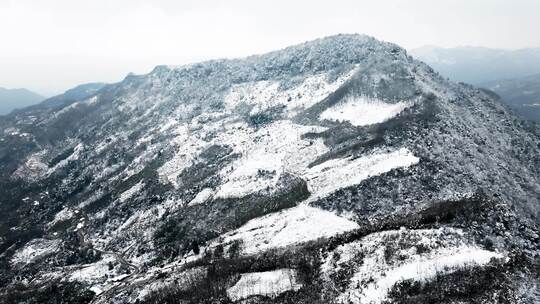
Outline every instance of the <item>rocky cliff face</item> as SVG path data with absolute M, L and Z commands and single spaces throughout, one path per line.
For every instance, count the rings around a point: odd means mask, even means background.
M 130 75 L 120 83 L 108 85 L 78 101 L 20 111 L 0 120 L 0 208 L 5 217 L 0 220 L 1 288 L 5 301 L 108 303 L 287 303 L 291 302 L 340 303 L 530 303 L 538 300 L 538 226 L 540 187 L 538 178 L 540 169 L 539 138 L 489 95 L 475 88 L 448 82 L 397 46 L 359 35 L 339 35 L 244 59 L 219 60 L 178 67 L 159 66 L 145 76 Z

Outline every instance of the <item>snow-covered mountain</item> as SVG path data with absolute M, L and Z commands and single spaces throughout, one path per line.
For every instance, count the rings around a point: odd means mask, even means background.
M 87 98 L 52 107 L 35 107 L 0 119 L 0 257 L 0 296 L 8 303 L 231 303 L 532 303 L 539 300 L 539 240 L 540 162 L 538 133 L 525 127 L 488 93 L 470 86 L 449 82 L 395 45 L 359 35 L 338 35 L 243 59 L 209 61 L 185 66 L 159 66 L 147 75 L 130 75 L 120 83 L 107 85 Z

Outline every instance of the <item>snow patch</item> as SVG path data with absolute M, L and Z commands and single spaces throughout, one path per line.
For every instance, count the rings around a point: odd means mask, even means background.
M 286 291 L 300 289 L 302 285 L 297 278 L 297 274 L 294 270 L 288 269 L 279 269 L 277 270 L 264 272 L 246 273 L 242 274 L 240 280 L 233 286 L 227 290 L 227 294 L 231 300 L 236 301 L 257 295 L 264 296 L 274 297 Z
M 267 154 L 253 153 L 242 160 L 238 167 L 231 173 L 227 175 L 228 177 L 227 181 L 221 186 L 216 194 L 216 197 L 242 197 L 261 190 L 273 188 L 277 185 L 282 169 L 282 156 L 278 154 Z
M 74 217 L 75 213 L 72 209 L 66 207 L 56 214 L 55 217 L 48 225 L 50 227 L 54 226 L 57 223 L 64 221 L 69 220 Z
M 66 158 L 57 163 L 54 167 L 48 169 L 47 174 L 49 175 L 51 174 L 58 169 L 63 167 L 67 165 L 70 161 L 74 161 L 79 159 L 81 151 L 82 151 L 84 147 L 82 143 L 80 143 L 75 146 L 73 153 Z
M 364 126 L 384 122 L 396 116 L 404 110 L 413 104 L 410 102 L 399 102 L 392 104 L 383 102 L 383 101 L 361 97 L 354 98 L 350 97 L 345 101 L 325 110 L 325 111 L 320 114 L 320 118 L 322 119 L 341 122 L 347 121 L 356 126 Z
M 214 193 L 212 189 L 210 188 L 205 188 L 199 192 L 195 197 L 196 198 L 192 199 L 188 205 L 188 206 L 192 206 L 205 203 L 206 202 L 211 199 Z
M 93 96 L 95 97 L 92 97 L 83 101 L 83 103 L 86 103 L 88 105 L 92 105 L 97 103 L 98 101 L 98 96 Z
M 93 245 L 101 248 L 110 248 L 119 244 L 124 244 L 122 248 L 118 249 L 124 252 L 126 258 L 128 258 L 133 262 L 141 264 L 152 257 L 153 252 L 141 255 L 137 254 L 137 248 L 151 242 L 154 233 L 158 226 L 157 224 L 165 213 L 177 210 L 180 206 L 184 205 L 184 201 L 169 198 L 163 202 L 141 209 L 134 211 L 132 215 L 123 222 L 119 221 L 113 223 L 109 223 L 102 227 L 101 233 L 87 236 Z M 96 218 L 102 217 L 107 214 L 102 210 L 102 214 L 95 215 Z M 134 249 L 129 251 L 130 255 L 126 249 L 128 247 Z M 115 208 L 114 206 L 109 208 Z
M 102 289 L 97 286 L 93 286 L 88 289 L 93 292 L 97 295 L 99 295 L 103 292 Z
M 74 230 L 75 232 L 84 227 L 84 221 L 82 221 L 77 224 L 75 229 Z
M 402 148 L 396 151 L 384 153 L 375 153 L 354 159 L 350 157 L 346 158 L 329 160 L 308 170 L 305 176 L 308 182 L 308 187 L 313 199 L 317 197 L 323 197 L 339 189 L 358 184 L 362 181 L 370 177 L 382 174 L 396 168 L 406 168 L 419 162 L 419 158 L 414 156 L 407 148 Z
M 68 279 L 70 281 L 77 281 L 86 283 L 91 284 L 99 284 L 104 283 L 107 279 L 115 274 L 114 271 L 109 269 L 109 263 L 115 263 L 115 258 L 111 255 L 106 254 L 103 259 L 95 263 L 87 264 L 82 268 L 72 272 Z
M 24 164 L 20 165 L 17 169 L 13 174 L 13 177 L 22 178 L 29 180 L 37 180 L 47 173 L 48 168 L 47 164 L 43 162 L 42 158 L 44 157 L 47 152 L 46 150 L 42 150 L 29 156 Z
M 178 187 L 177 179 L 184 169 L 188 168 L 194 161 L 196 157 L 203 149 L 207 144 L 190 131 L 189 125 L 181 125 L 176 127 L 173 133 L 177 136 L 169 143 L 177 149 L 174 156 L 157 170 L 159 175 L 163 177 L 176 187 Z
M 22 248 L 17 251 L 13 256 L 10 262 L 15 265 L 20 264 L 28 264 L 33 262 L 47 255 L 51 254 L 55 252 L 59 249 L 60 240 L 34 239 L 29 242 Z
M 481 249 L 468 247 L 462 247 L 456 249 L 448 250 L 426 259 L 419 259 L 405 264 L 389 271 L 385 273 L 385 276 L 367 286 L 359 295 L 355 293 L 351 294 L 351 299 L 358 299 L 360 303 L 380 303 L 385 299 L 388 292 L 396 283 L 406 280 L 413 280 L 426 282 L 440 274 L 452 273 L 458 269 L 470 265 L 484 265 L 490 262 L 491 258 L 503 258 L 501 254 Z M 358 278 L 353 278 L 354 282 Z
M 299 206 L 251 220 L 240 228 L 228 233 L 223 236 L 223 244 L 230 244 L 239 240 L 242 244 L 242 254 L 253 254 L 274 248 L 278 248 L 331 236 L 353 230 L 359 227 L 355 222 L 350 221 L 331 212 L 308 206 L 303 204 Z
M 299 110 L 309 107 L 321 101 L 336 90 L 356 72 L 356 67 L 347 72 L 342 75 L 334 81 L 328 82 L 328 73 L 322 73 L 307 77 L 300 83 L 290 88 L 284 89 L 280 89 L 280 83 L 275 81 L 262 81 L 243 83 L 232 87 L 229 93 L 225 98 L 225 103 L 228 108 L 232 109 L 241 104 L 245 104 L 253 106 L 250 114 L 255 114 L 273 107 L 284 106 L 288 109 L 286 112 L 290 118 Z
M 223 169 L 220 174 L 224 183 L 218 190 L 217 197 L 238 197 L 274 187 L 282 173 L 287 172 L 298 176 L 302 175 L 308 166 L 312 162 L 319 156 L 328 151 L 321 139 L 311 140 L 303 138 L 304 134 L 311 132 L 321 132 L 326 129 L 322 127 L 297 125 L 289 121 L 277 121 L 262 128 L 252 129 L 244 125 L 238 125 L 232 126 L 215 139 L 215 144 L 220 143 L 232 147 L 235 153 L 242 155 L 242 157 Z
M 485 265 L 493 258 L 499 259 L 505 257 L 501 253 L 489 251 L 479 248 L 469 242 L 461 229 L 443 228 L 436 229 L 410 230 L 403 228 L 398 230 L 373 233 L 357 241 L 339 246 L 328 257 L 321 267 L 323 279 L 332 281 L 336 274 L 342 271 L 354 273 L 348 284 L 348 288 L 341 293 L 338 298 L 338 303 L 351 303 L 366 304 L 381 303 L 387 300 L 388 293 L 395 284 L 405 280 L 413 280 L 426 282 L 441 274 L 447 274 L 471 265 Z
M 137 193 L 140 192 L 144 185 L 145 184 L 141 181 L 138 182 L 138 183 L 134 185 L 126 191 L 122 192 L 119 198 L 120 202 L 124 202 L 131 198 L 132 197 Z

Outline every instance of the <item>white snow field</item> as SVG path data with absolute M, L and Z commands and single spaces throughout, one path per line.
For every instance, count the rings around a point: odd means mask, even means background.
M 248 155 L 239 162 L 237 162 L 237 166 L 231 173 L 227 174 L 227 182 L 221 186 L 216 196 L 219 197 L 242 197 L 258 191 L 275 187 L 283 170 L 281 155 L 277 154 L 271 154 L 253 153 Z M 266 176 L 262 176 L 260 172 L 267 172 Z
M 288 117 L 291 117 L 299 110 L 307 108 L 321 101 L 337 89 L 351 77 L 356 72 L 356 67 L 333 81 L 329 81 L 330 76 L 326 73 L 318 74 L 305 78 L 302 82 L 282 90 L 280 82 L 274 81 L 262 81 L 241 83 L 232 87 L 229 93 L 225 98 L 225 103 L 228 109 L 233 109 L 239 106 L 244 105 L 251 106 L 250 114 L 255 114 L 276 106 L 285 106 Z
M 311 168 L 307 172 L 305 176 L 308 182 L 309 191 L 312 193 L 312 198 L 323 197 L 339 189 L 351 186 L 359 183 L 367 178 L 385 173 L 397 168 L 406 168 L 419 162 L 419 158 L 415 156 L 406 148 L 402 148 L 392 152 L 386 152 L 374 153 L 354 159 L 348 158 L 333 159 Z
M 356 126 L 364 126 L 384 122 L 396 116 L 404 110 L 412 105 L 412 103 L 403 101 L 392 104 L 375 99 L 371 99 L 366 97 L 349 97 L 348 99 L 322 112 L 319 117 L 322 119 L 341 122 L 347 121 Z
M 60 222 L 72 219 L 76 214 L 74 209 L 73 209 L 66 207 L 64 208 L 56 214 L 53 220 L 47 224 L 48 227 L 52 227 L 56 224 Z
M 360 296 L 353 292 L 348 300 L 354 299 L 359 301 L 356 303 L 380 303 L 386 296 L 391 287 L 398 282 L 411 279 L 417 281 L 428 281 L 440 274 L 450 273 L 460 268 L 470 265 L 483 265 L 488 263 L 493 258 L 502 258 L 501 254 L 473 247 L 463 246 L 464 247 L 454 248 L 440 252 L 433 256 L 428 258 L 420 258 L 407 263 L 385 273 L 384 277 L 368 285 L 362 292 Z
M 188 204 L 188 206 L 192 206 L 205 203 L 206 202 L 212 198 L 213 194 L 213 192 L 211 188 L 203 188 Z
M 451 273 L 461 268 L 476 265 L 484 265 L 490 262 L 492 258 L 499 259 L 504 258 L 504 254 L 482 249 L 468 243 L 461 230 L 452 228 L 441 228 L 437 229 L 413 230 L 404 229 L 375 233 L 367 236 L 355 242 L 342 245 L 335 250 L 336 256 L 330 255 L 321 268 L 323 275 L 327 276 L 344 268 L 352 267 L 354 274 L 349 283 L 349 287 L 338 296 L 338 303 L 347 303 L 368 304 L 381 303 L 387 299 L 388 292 L 395 284 L 405 280 L 427 282 L 438 275 Z M 389 246 L 393 255 L 388 256 L 386 250 Z M 422 246 L 423 252 L 418 252 L 418 246 Z M 356 259 L 359 256 L 364 256 L 360 260 Z
M 321 140 L 306 140 L 301 137 L 308 132 L 322 132 L 325 128 L 314 126 L 305 126 L 286 121 L 275 122 L 259 129 L 253 129 L 243 124 L 236 125 L 219 135 L 215 142 L 229 145 L 235 152 L 242 156 L 223 169 L 219 174 L 224 182 L 217 190 L 216 197 L 241 197 L 251 193 L 267 189 L 272 190 L 277 183 L 280 176 L 285 172 L 301 176 L 311 162 L 328 150 Z M 261 176 L 261 172 L 268 173 Z
M 229 244 L 235 241 L 242 241 L 242 253 L 247 255 L 265 251 L 269 249 L 283 247 L 331 236 L 358 228 L 358 224 L 342 217 L 338 216 L 331 212 L 308 206 L 303 204 L 299 206 L 251 220 L 243 226 L 238 229 L 228 233 L 223 236 L 222 244 Z
M 108 263 L 111 262 L 111 263 L 115 262 L 115 258 L 111 255 L 105 255 L 102 259 L 94 263 L 86 264 L 81 268 L 71 273 L 69 277 L 69 281 L 81 281 L 93 284 L 105 283 L 109 277 L 113 277 L 115 275 L 115 271 L 109 269 Z
M 18 264 L 28 264 L 48 255 L 58 251 L 61 241 L 57 239 L 51 240 L 38 238 L 30 241 L 22 248 L 16 251 L 11 260 L 11 263 L 15 265 Z
M 272 271 L 251 273 L 246 273 L 242 274 L 240 280 L 226 291 L 231 300 L 236 301 L 257 295 L 274 297 L 286 291 L 299 289 L 303 286 L 298 281 L 296 271 L 289 269 L 280 269 Z
M 132 197 L 139 192 L 140 192 L 144 185 L 145 184 L 141 181 L 137 183 L 130 188 L 120 194 L 119 201 L 123 203 Z

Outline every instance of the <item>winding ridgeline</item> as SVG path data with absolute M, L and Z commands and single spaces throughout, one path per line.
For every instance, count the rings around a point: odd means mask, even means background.
M 59 98 L 0 118 L 0 303 L 534 303 L 539 301 L 540 140 L 538 130 L 514 117 L 491 92 L 446 80 L 398 46 L 361 35 L 338 35 L 243 59 L 217 60 L 177 67 L 159 66 L 147 75 L 130 75 L 119 83 L 106 85 L 73 99 Z

